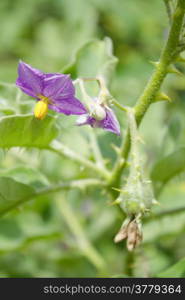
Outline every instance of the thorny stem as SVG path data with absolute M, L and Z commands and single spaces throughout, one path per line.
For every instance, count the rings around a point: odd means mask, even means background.
M 185 0 L 178 0 L 176 8 L 174 13 L 171 27 L 167 41 L 163 49 L 158 63 L 143 93 L 138 100 L 134 108 L 135 110 L 135 115 L 138 126 L 139 125 L 147 110 L 154 100 L 162 84 L 164 79 L 168 73 L 168 68 L 175 58 L 175 51 L 178 46 L 185 13 Z M 121 146 L 120 153 L 115 164 L 111 179 L 109 183 L 110 186 L 119 187 L 120 183 L 121 176 L 126 164 L 125 163 L 129 153 L 130 149 L 130 139 L 129 130 L 127 130 L 125 138 Z M 114 192 L 114 197 L 118 194 Z
M 134 169 L 138 167 L 136 166 L 139 166 L 139 162 L 138 145 L 139 138 L 137 129 L 137 125 L 136 123 L 134 110 L 133 108 L 129 108 L 127 115 L 128 115 L 128 121 L 130 134 L 131 146 L 131 150 L 133 163 Z

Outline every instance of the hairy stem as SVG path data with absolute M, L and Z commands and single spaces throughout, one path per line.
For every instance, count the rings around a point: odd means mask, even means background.
M 185 0 L 178 0 L 176 8 L 173 17 L 172 25 L 171 26 L 167 41 L 162 51 L 159 61 L 156 65 L 155 69 L 145 88 L 143 93 L 138 100 L 134 108 L 135 110 L 135 115 L 138 126 L 139 125 L 143 117 L 151 104 L 154 100 L 162 84 L 164 79 L 169 71 L 169 66 L 173 61 L 175 57 L 175 52 L 178 46 L 182 26 L 185 13 Z M 130 149 L 130 135 L 128 129 L 125 138 L 121 146 L 120 153 L 115 164 L 112 174 L 112 177 L 110 181 L 110 186 L 119 187 L 121 178 L 122 172 L 125 166 L 125 163 L 129 153 Z M 122 162 L 124 158 L 124 164 Z M 115 197 L 118 194 L 114 194 Z

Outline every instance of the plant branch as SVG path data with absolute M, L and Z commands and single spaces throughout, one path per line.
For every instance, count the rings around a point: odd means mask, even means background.
M 103 169 L 105 169 L 104 161 L 102 155 L 97 139 L 96 135 L 95 134 L 93 129 L 91 128 L 90 127 L 89 136 L 90 140 L 92 149 L 94 154 L 94 157 L 98 166 Z
M 114 104 L 116 107 L 125 112 L 127 112 L 127 107 L 124 106 L 120 104 L 117 100 L 113 98 L 113 99 L 110 100 L 110 103 Z
M 50 150 L 58 154 L 58 155 L 67 157 L 85 167 L 94 171 L 102 177 L 106 179 L 108 179 L 110 176 L 109 172 L 105 169 L 100 167 L 96 164 L 90 161 L 79 154 L 68 148 L 68 147 L 57 141 L 53 141 L 53 143 L 48 148 L 48 150 Z
M 0 82 L 0 86 L 3 86 L 9 88 L 17 88 L 15 84 L 13 83 L 9 83 L 1 81 Z
M 162 84 L 164 79 L 168 73 L 168 68 L 175 58 L 175 51 L 178 47 L 181 30 L 185 13 L 185 0 L 178 0 L 176 8 L 173 17 L 172 25 L 171 26 L 167 41 L 162 51 L 159 61 L 156 65 L 155 69 L 145 88 L 143 93 L 138 100 L 134 108 L 135 110 L 135 115 L 138 126 L 139 125 L 146 112 L 151 104 L 154 100 Z M 122 172 L 126 164 L 125 163 L 129 153 L 130 149 L 130 137 L 129 130 L 127 130 L 125 138 L 121 146 L 120 153 L 115 164 L 110 182 L 110 186 L 119 187 L 121 178 Z
M 60 191 L 61 190 L 66 190 L 74 188 L 84 189 L 90 186 L 94 186 L 98 187 L 98 186 L 102 188 L 104 185 L 105 184 L 101 181 L 93 178 L 89 178 L 89 179 L 78 180 L 68 181 L 70 182 L 65 182 L 55 185 L 45 188 L 43 188 L 37 191 L 34 191 L 32 195 L 31 193 L 30 195 L 15 202 L 9 204 L 5 207 L 2 209 L 0 209 L 0 217 L 4 216 L 4 215 L 12 210 L 17 208 L 21 205 L 33 199 L 34 197 L 34 199 L 44 195 L 47 195 L 51 193 L 55 193 Z
M 180 213 L 184 213 L 185 211 L 185 205 L 183 206 L 178 207 L 165 210 L 159 212 L 155 214 L 152 214 L 144 219 L 146 220 L 144 221 L 148 222 L 154 219 L 158 219 L 163 218 L 163 217 L 172 215 Z

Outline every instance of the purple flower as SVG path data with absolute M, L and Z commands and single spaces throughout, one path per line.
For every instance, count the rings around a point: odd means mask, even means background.
M 18 78 L 16 84 L 22 91 L 32 97 L 36 98 L 37 102 L 34 112 L 36 117 L 39 119 L 43 119 L 47 113 L 48 108 L 60 113 L 68 115 L 78 115 L 85 114 L 86 110 L 82 103 L 77 99 L 75 97 L 75 90 L 70 76 L 58 73 L 44 73 L 41 71 L 33 68 L 29 65 L 21 61 L 18 67 Z
M 120 126 L 115 114 L 112 109 L 111 109 L 107 106 L 101 106 L 101 110 L 103 108 L 105 112 L 105 116 L 102 120 L 98 120 L 93 116 L 90 115 L 90 113 L 87 113 L 81 116 L 77 119 L 77 125 L 81 126 L 82 125 L 89 125 L 94 128 L 98 128 L 96 127 L 102 128 L 107 131 L 109 131 L 116 134 L 116 135 L 120 135 Z

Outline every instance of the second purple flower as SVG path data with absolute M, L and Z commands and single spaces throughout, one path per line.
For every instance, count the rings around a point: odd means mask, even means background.
M 100 104 L 98 104 L 98 97 L 93 100 L 92 110 L 90 114 L 90 112 L 85 112 L 87 113 L 77 118 L 77 125 L 81 126 L 82 125 L 89 125 L 94 128 L 101 128 L 105 130 L 113 133 L 119 136 L 120 134 L 120 126 L 116 116 L 114 112 L 111 108 L 106 105 Z M 93 112 L 96 108 L 96 112 L 94 114 Z

